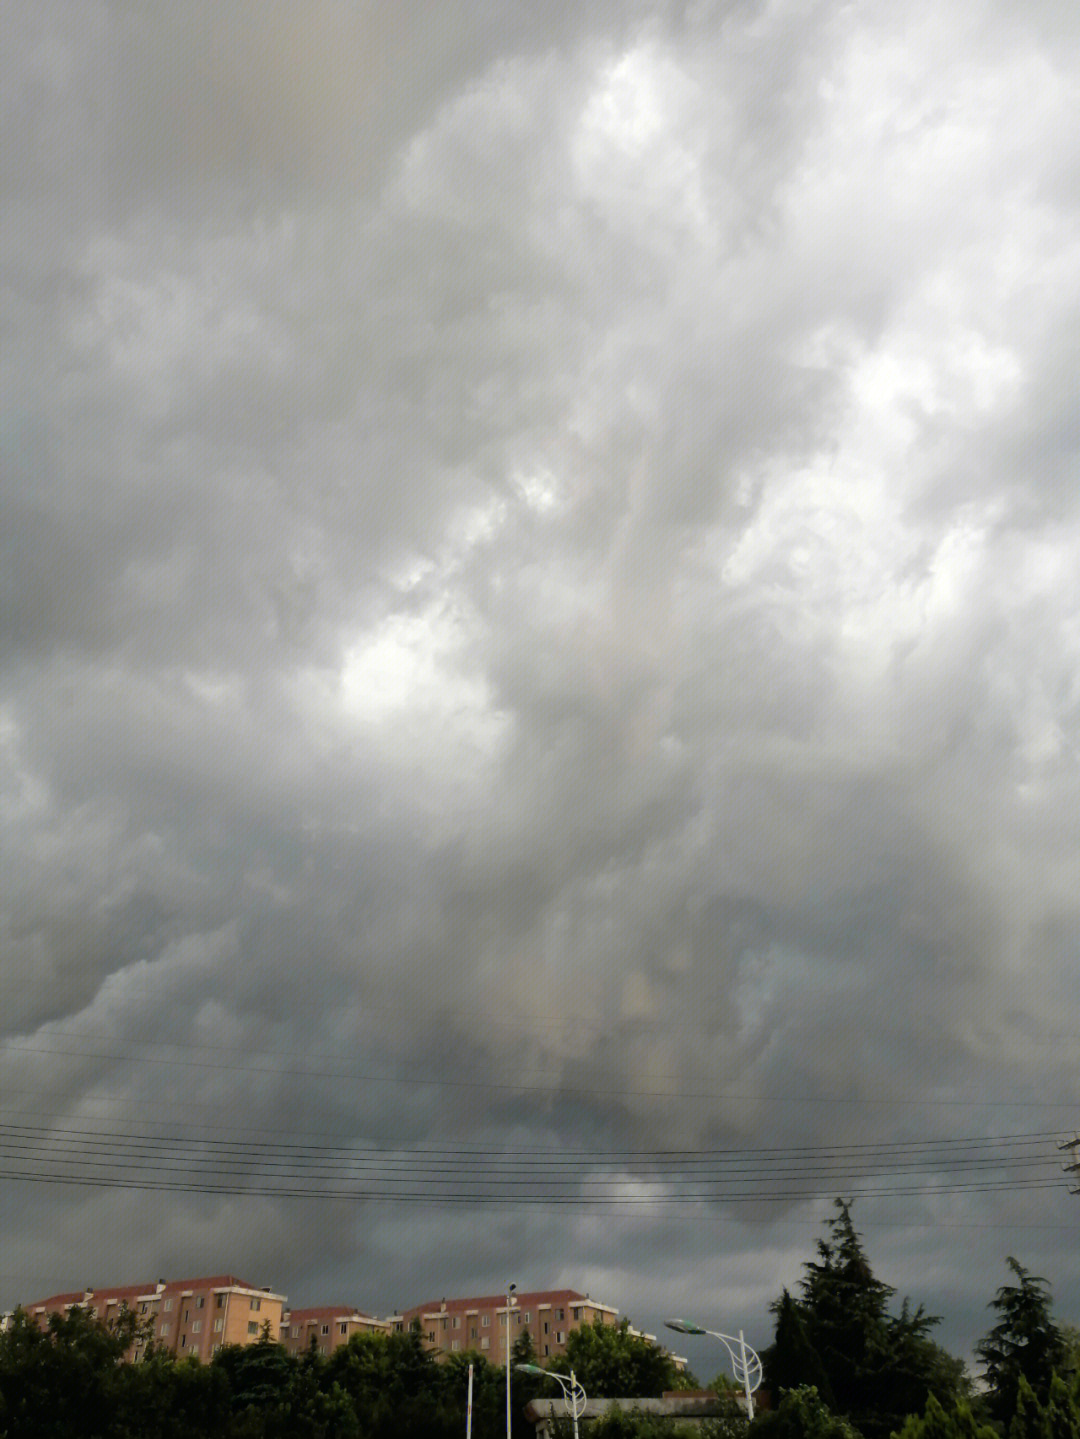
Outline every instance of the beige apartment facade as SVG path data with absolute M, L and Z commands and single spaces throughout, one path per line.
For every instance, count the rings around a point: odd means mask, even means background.
M 505 1294 L 440 1300 L 403 1311 L 401 1326 L 407 1330 L 416 1319 L 427 1347 L 439 1356 L 468 1350 L 481 1352 L 495 1365 L 505 1364 L 507 1337 L 507 1306 Z M 618 1322 L 618 1310 L 571 1289 L 514 1294 L 509 1314 L 510 1346 L 527 1330 L 540 1362 L 564 1353 L 567 1339 L 572 1330 L 598 1321 L 610 1325 Z
M 58 1294 L 24 1307 L 28 1315 L 44 1325 L 52 1313 L 64 1314 L 77 1306 L 107 1322 L 118 1319 L 126 1307 L 139 1321 L 138 1333 L 127 1357 L 138 1361 L 152 1343 L 179 1356 L 208 1360 L 225 1344 L 254 1344 L 266 1333 L 277 1341 L 286 1296 L 253 1286 L 230 1274 L 174 1281 L 161 1280 L 150 1286 L 119 1286 Z
M 505 1295 L 470 1296 L 421 1304 L 386 1318 L 378 1318 L 350 1305 L 326 1305 L 290 1310 L 285 1295 L 252 1285 L 231 1273 L 152 1284 L 95 1288 L 61 1293 L 25 1306 L 25 1312 L 43 1326 L 51 1313 L 64 1314 L 77 1307 L 106 1322 L 115 1321 L 128 1309 L 140 1325 L 127 1357 L 138 1362 L 152 1345 L 206 1363 L 225 1345 L 250 1345 L 266 1336 L 296 1355 L 314 1350 L 326 1356 L 356 1336 L 408 1331 L 416 1321 L 427 1349 L 437 1357 L 468 1351 L 480 1352 L 497 1366 L 505 1362 L 508 1332 L 511 1347 L 527 1329 L 540 1363 L 564 1353 L 569 1334 L 582 1325 L 618 1323 L 618 1310 L 573 1289 L 515 1293 L 508 1315 Z
M 354 1335 L 377 1334 L 385 1335 L 391 1332 L 393 1321 L 389 1319 L 379 1319 L 349 1306 L 321 1306 L 292 1310 L 286 1309 L 282 1316 L 279 1333 L 281 1343 L 292 1354 L 303 1354 L 314 1348 L 319 1354 L 327 1355 L 347 1344 Z

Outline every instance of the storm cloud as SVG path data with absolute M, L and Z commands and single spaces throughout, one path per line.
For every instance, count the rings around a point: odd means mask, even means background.
M 573 1283 L 654 1327 L 666 1311 L 698 1309 L 768 1340 L 767 1303 L 796 1279 L 832 1194 L 827 1176 L 756 1178 L 761 1203 L 677 1202 L 686 1170 L 644 1175 L 650 1155 L 1044 1134 L 1047 1153 L 1079 1123 L 1080 533 L 1076 380 L 1080 348 L 1080 24 L 1072 6 L 763 4 L 136 5 L 104 0 L 3 10 L 0 427 L 0 1100 L 4 1122 L 186 1137 L 456 1150 L 471 1206 L 428 1201 L 355 1203 L 236 1194 L 112 1191 L 0 1179 L 5 1244 L 0 1308 L 64 1286 L 224 1268 L 285 1289 L 296 1304 L 343 1298 L 379 1312 L 445 1292 Z M 970 1347 L 1009 1252 L 1054 1279 L 1061 1317 L 1080 1319 L 1075 1200 L 1066 1186 L 964 1193 L 926 1172 L 927 1194 L 860 1199 L 855 1214 L 882 1275 L 946 1315 L 948 1341 Z M 557 1204 L 516 1204 L 468 1155 L 571 1154 Z M 642 1201 L 605 1211 L 600 1191 Z

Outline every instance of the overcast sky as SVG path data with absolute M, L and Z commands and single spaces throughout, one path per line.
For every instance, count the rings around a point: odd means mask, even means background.
M 836 1192 L 860 1193 L 854 1213 L 879 1276 L 946 1317 L 941 1337 L 963 1353 L 982 1332 L 1009 1253 L 1053 1280 L 1059 1318 L 1080 1321 L 1080 1213 L 1055 1148 L 1080 1122 L 1080 407 L 1080 12 L 1070 0 L 912 5 L 683 0 L 544 5 L 506 0 L 219 4 L 7 0 L 0 11 L 0 447 L 0 1117 L 7 1145 L 0 1184 L 0 1310 L 61 1288 L 228 1270 L 308 1304 L 345 1301 L 379 1313 L 444 1294 L 571 1285 L 654 1327 L 674 1312 L 769 1342 L 768 1303 L 797 1280 Z M 341 1174 L 313 1168 L 314 1151 L 384 1156 L 365 1176 L 367 1198 L 267 1196 L 277 1171 L 342 1192 Z M 821 1148 L 929 1142 L 906 1171 L 852 1148 L 860 1173 L 830 1173 Z M 996 1136 L 1025 1136 L 1027 1167 L 947 1168 Z M 719 1151 L 751 1149 L 740 1185 L 717 1187 Z M 231 1164 L 251 1195 L 139 1187 L 214 1184 Z

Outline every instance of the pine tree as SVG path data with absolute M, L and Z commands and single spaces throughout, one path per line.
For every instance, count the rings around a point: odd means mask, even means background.
M 785 1393 L 801 1386 L 812 1386 L 830 1409 L 835 1408 L 835 1399 L 821 1358 L 808 1337 L 806 1323 L 801 1309 L 785 1287 L 780 1298 L 772 1307 L 777 1320 L 774 1343 L 764 1357 L 764 1381 L 774 1403 L 778 1403 Z
M 870 1439 L 884 1439 L 911 1414 L 921 1414 L 931 1394 L 951 1408 L 962 1391 L 962 1367 L 928 1337 L 937 1320 L 905 1301 L 898 1316 L 889 1312 L 894 1289 L 875 1277 L 851 1217 L 851 1202 L 837 1199 L 837 1213 L 828 1223 L 828 1236 L 817 1243 L 817 1258 L 807 1263 L 797 1299 L 785 1293 L 773 1307 L 777 1317 L 776 1341 L 765 1357 L 767 1382 L 778 1391 L 812 1384 L 835 1411 L 848 1417 Z
M 1019 1283 L 1001 1286 L 990 1306 L 1001 1317 L 976 1348 L 983 1363 L 989 1387 L 990 1413 L 1010 1434 L 1013 1417 L 1016 1413 L 1023 1380 L 1039 1407 L 1046 1403 L 1055 1371 L 1066 1369 L 1068 1356 L 1065 1341 L 1051 1316 L 1048 1280 L 1032 1275 L 1011 1255 L 1006 1261 Z
M 922 1417 L 911 1415 L 907 1419 L 895 1439 L 997 1439 L 996 1433 L 989 1425 L 978 1425 L 963 1400 L 947 1411 L 932 1394 Z
M 1080 1433 L 1080 1404 L 1078 1400 L 1077 1386 L 1075 1382 L 1070 1386 L 1060 1374 L 1055 1374 L 1051 1384 L 1048 1399 L 1043 1416 L 1043 1439 L 1075 1439 Z

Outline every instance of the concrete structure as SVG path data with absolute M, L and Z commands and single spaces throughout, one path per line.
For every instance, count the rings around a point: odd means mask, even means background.
M 224 1344 L 249 1344 L 257 1342 L 266 1330 L 274 1340 L 278 1339 L 285 1296 L 252 1285 L 230 1274 L 175 1281 L 159 1280 L 156 1285 L 110 1287 L 57 1294 L 23 1307 L 27 1313 L 44 1326 L 51 1313 L 65 1314 L 76 1306 L 107 1322 L 118 1318 L 125 1308 L 135 1314 L 140 1330 L 128 1356 L 135 1361 L 144 1355 L 150 1341 L 180 1356 L 208 1360 Z
M 505 1364 L 506 1340 L 506 1294 L 439 1300 L 404 1310 L 400 1327 L 407 1330 L 416 1319 L 428 1348 L 439 1355 L 470 1350 L 481 1352 L 497 1365 Z M 564 1353 L 567 1335 L 574 1329 L 598 1321 L 607 1324 L 617 1323 L 618 1311 L 572 1289 L 516 1293 L 511 1318 L 511 1345 L 527 1328 L 539 1361 Z
M 706 1420 L 719 1418 L 731 1412 L 732 1405 L 745 1415 L 745 1395 L 734 1394 L 722 1396 L 706 1391 L 673 1391 L 656 1398 L 588 1398 L 580 1416 L 581 1427 L 617 1408 L 625 1413 L 637 1412 L 650 1417 L 670 1420 L 700 1428 Z M 566 1419 L 566 1407 L 562 1398 L 544 1398 L 531 1401 L 525 1407 L 525 1415 L 535 1427 L 536 1439 L 554 1439 L 557 1421 Z
M 356 1334 L 389 1334 L 394 1321 L 388 1319 L 380 1320 L 351 1306 L 337 1305 L 283 1311 L 280 1327 L 280 1340 L 284 1347 L 292 1354 L 305 1354 L 313 1345 L 318 1352 L 325 1355 L 346 1344 Z

